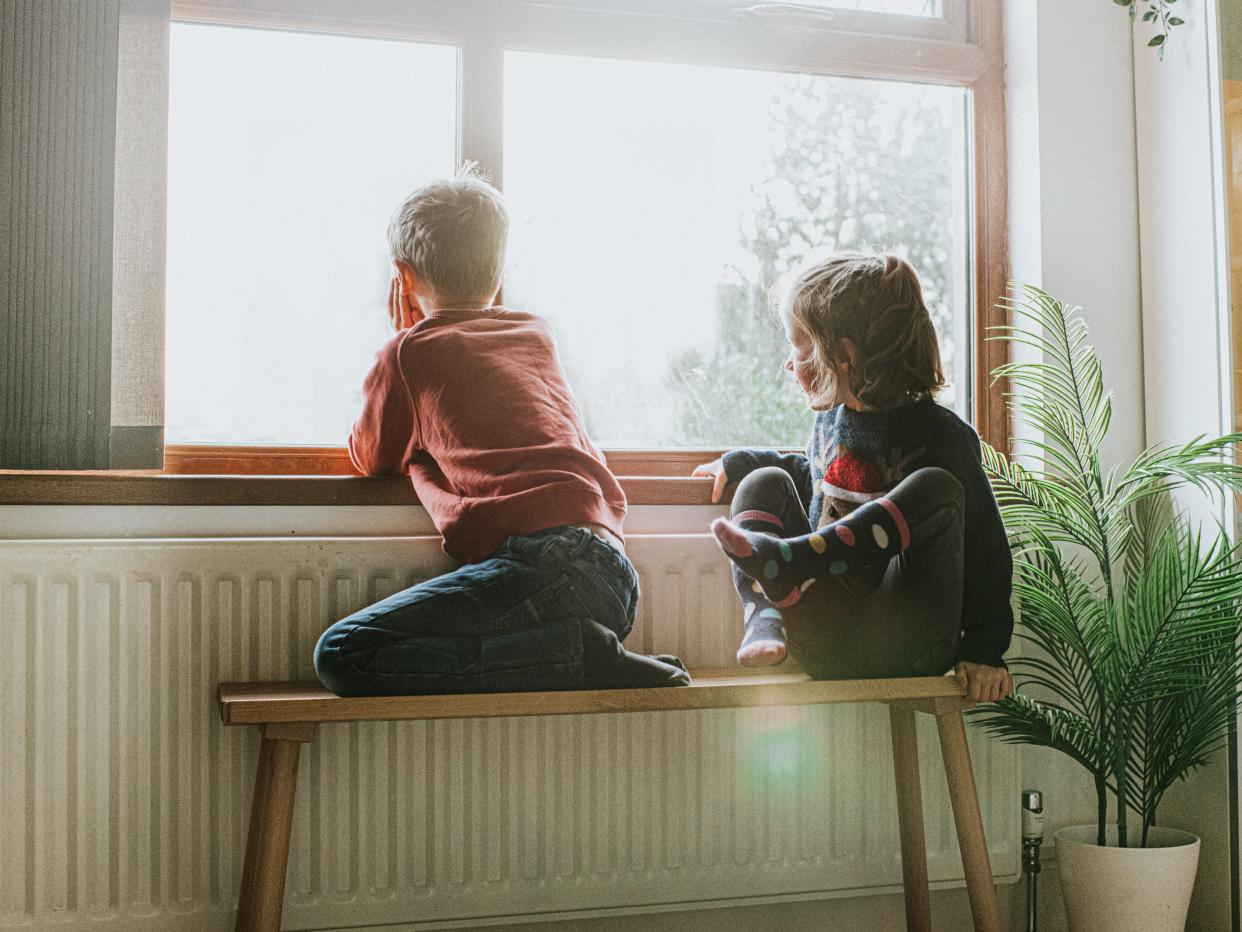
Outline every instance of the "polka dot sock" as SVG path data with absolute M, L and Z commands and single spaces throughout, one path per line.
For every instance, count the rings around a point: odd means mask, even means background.
M 887 498 L 880 498 L 861 506 L 845 518 L 802 537 L 785 539 L 749 530 L 722 517 L 712 523 L 712 530 L 720 546 L 735 564 L 756 581 L 778 610 L 795 604 L 818 577 L 839 575 L 855 569 L 884 562 L 909 548 L 910 538 L 907 522 L 898 507 Z
M 787 656 L 786 634 L 781 613 L 764 594 L 762 588 L 735 564 L 732 568 L 733 582 L 742 602 L 745 633 L 736 654 L 737 663 L 746 667 L 774 666 L 783 662 Z M 736 514 L 732 520 L 744 530 L 779 534 L 785 527 L 777 516 L 762 511 L 750 511 Z
M 784 662 L 788 654 L 785 629 L 777 609 L 769 607 L 761 611 L 769 614 L 758 618 L 746 626 L 744 636 L 735 658 L 742 667 L 761 667 L 774 666 Z

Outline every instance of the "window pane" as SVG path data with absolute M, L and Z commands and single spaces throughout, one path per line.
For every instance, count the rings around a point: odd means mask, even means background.
M 430 178 L 451 174 L 455 159 L 457 52 L 454 47 L 175 23 L 172 29 L 171 62 L 166 436 L 169 442 L 342 444 L 361 403 L 361 383 L 377 349 L 390 333 L 385 310 L 389 275 L 385 232 L 389 215 L 407 192 Z
M 562 356 L 595 440 L 610 447 L 803 445 L 811 419 L 801 396 L 781 368 L 786 351 L 782 328 L 768 308 L 767 292 L 779 276 L 815 249 L 887 249 L 908 257 L 919 271 L 939 333 L 946 371 L 954 385 L 941 399 L 965 413 L 969 396 L 969 252 L 966 231 L 965 93 L 962 89 L 851 79 L 512 53 L 506 59 L 505 182 L 513 220 L 505 302 L 546 315 L 558 332 Z

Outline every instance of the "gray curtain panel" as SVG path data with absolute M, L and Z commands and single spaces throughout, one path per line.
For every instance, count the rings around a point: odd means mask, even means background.
M 0 298 L 0 468 L 77 469 L 162 466 L 164 238 L 167 114 L 168 0 L 3 0 L 0 13 Z

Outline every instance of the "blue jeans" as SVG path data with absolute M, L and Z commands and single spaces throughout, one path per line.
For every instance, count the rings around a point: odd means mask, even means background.
M 507 539 L 496 554 L 395 594 L 332 625 L 319 639 L 314 659 L 317 673 L 325 688 L 344 696 L 584 689 L 583 626 L 595 623 L 623 640 L 633 627 L 639 594 L 638 576 L 625 554 L 582 527 L 565 526 Z

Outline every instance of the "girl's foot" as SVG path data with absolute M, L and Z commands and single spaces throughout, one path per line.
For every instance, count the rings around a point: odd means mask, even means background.
M 739 664 L 744 667 L 755 668 L 779 665 L 787 658 L 787 647 L 783 641 L 765 640 L 745 641 L 737 652 L 736 657 Z
M 744 667 L 762 667 L 778 665 L 786 659 L 787 653 L 784 628 L 781 622 L 779 611 L 771 607 L 762 609 L 753 617 L 747 619 L 746 633 L 736 655 L 737 662 Z M 754 609 L 754 604 L 750 602 L 747 606 L 748 613 Z
M 887 498 L 879 498 L 862 506 L 843 519 L 812 533 L 798 538 L 784 539 L 750 531 L 724 518 L 715 519 L 711 527 L 719 545 L 741 570 L 758 582 L 764 593 L 778 609 L 793 606 L 818 576 L 834 576 L 869 565 L 881 564 L 909 548 L 910 538 L 908 526 L 899 508 Z

